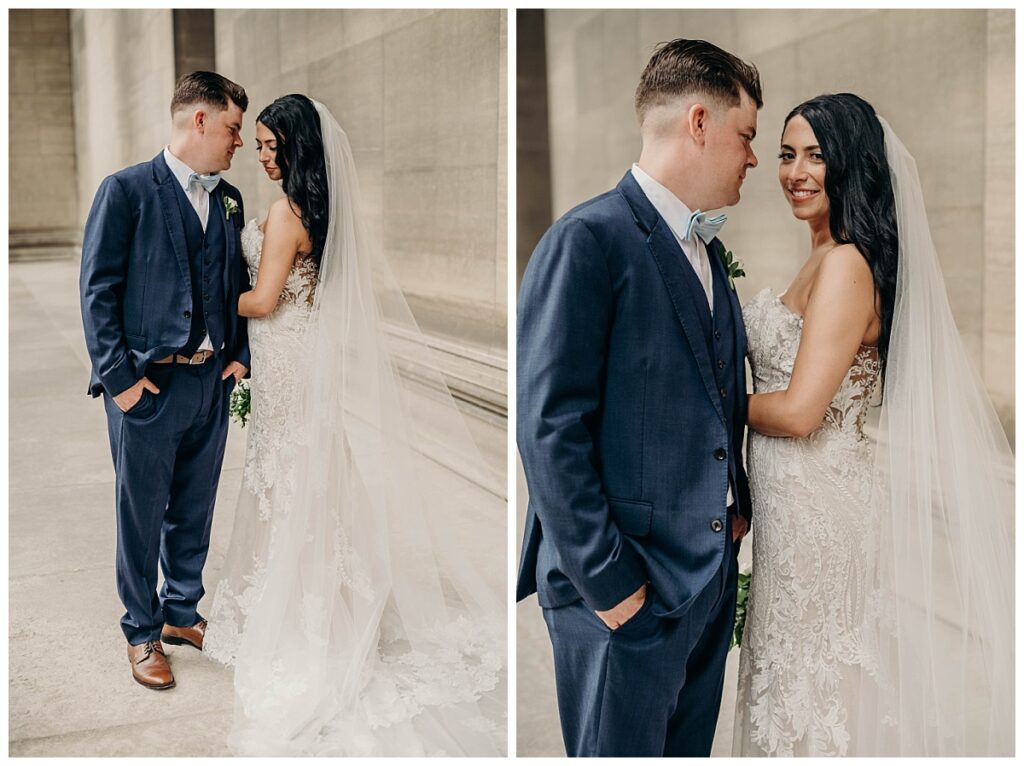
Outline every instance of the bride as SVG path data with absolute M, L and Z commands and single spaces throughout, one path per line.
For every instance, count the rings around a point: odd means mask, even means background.
M 250 220 L 241 235 L 254 288 L 239 299 L 239 313 L 249 317 L 252 356 L 251 416 L 243 480 L 227 561 L 216 589 L 203 651 L 235 669 L 236 711 L 229 744 L 239 754 L 392 755 L 500 755 L 504 749 L 504 623 L 501 597 L 486 584 L 451 538 L 472 519 L 471 494 L 438 466 L 438 437 L 461 465 L 479 471 L 480 457 L 381 253 L 370 249 L 364 231 L 349 140 L 325 106 L 299 94 L 274 100 L 257 118 L 258 157 L 270 179 L 281 182 L 285 196 L 273 204 L 263 225 Z
M 765 289 L 744 309 L 755 392 L 749 399 L 749 474 L 753 503 L 753 572 L 740 663 L 733 755 L 1011 755 L 1013 751 L 1013 459 L 998 419 L 966 355 L 953 320 L 929 230 L 915 162 L 890 128 L 859 96 L 824 95 L 797 106 L 786 119 L 780 156 L 779 181 L 795 216 L 809 225 L 812 252 L 783 295 Z

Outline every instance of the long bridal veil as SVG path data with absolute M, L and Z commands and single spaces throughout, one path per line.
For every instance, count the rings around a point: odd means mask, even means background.
M 269 547 L 235 660 L 236 712 L 230 745 L 246 754 L 390 755 L 501 755 L 505 746 L 505 606 L 501 591 L 471 562 L 490 559 L 504 573 L 504 516 L 489 526 L 499 532 L 475 544 L 494 547 L 482 557 L 466 550 L 466 528 L 481 516 L 478 486 L 488 471 L 382 253 L 369 245 L 360 211 L 356 173 L 348 138 L 328 110 L 317 102 L 327 167 L 330 219 L 307 340 L 314 362 L 298 396 L 296 464 L 285 518 L 274 522 Z M 451 465 L 465 478 L 453 484 Z
M 953 319 L 928 224 L 916 162 L 886 122 L 881 119 L 897 212 L 899 259 L 895 308 L 879 425 L 873 508 L 873 561 L 869 562 L 877 588 L 872 615 L 864 627 L 864 640 L 877 662 L 869 661 L 860 685 L 860 709 L 852 735 L 860 754 L 933 756 L 1014 754 L 1014 488 L 1013 455 L 980 378 L 973 369 Z

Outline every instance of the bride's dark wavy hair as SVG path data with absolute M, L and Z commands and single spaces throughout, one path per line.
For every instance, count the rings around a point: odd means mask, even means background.
M 311 256 L 319 267 L 323 253 L 328 227 L 329 196 L 320 117 L 312 101 L 303 94 L 291 94 L 278 98 L 260 112 L 256 119 L 273 133 L 277 142 L 275 161 L 281 172 L 283 189 L 287 197 L 301 213 L 301 220 L 312 241 Z
M 830 235 L 838 244 L 854 244 L 866 260 L 872 272 L 875 289 L 878 296 L 881 327 L 878 350 L 883 372 L 886 364 L 893 318 L 899 249 L 895 202 L 885 150 L 883 130 L 873 107 L 860 97 L 848 93 L 820 95 L 795 107 L 786 118 L 783 129 L 794 116 L 800 115 L 809 123 L 816 137 L 826 166 L 825 189 L 829 202 Z

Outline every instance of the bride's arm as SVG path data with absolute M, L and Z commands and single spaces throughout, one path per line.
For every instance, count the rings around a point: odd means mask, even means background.
M 874 288 L 870 267 L 854 245 L 841 245 L 827 254 L 822 260 L 806 307 L 800 344 L 788 388 L 780 391 L 750 396 L 748 402 L 748 426 L 754 430 L 770 436 L 806 437 L 820 425 L 831 402 L 848 371 L 875 316 Z
M 288 198 L 281 198 L 270 207 L 266 224 L 255 289 L 242 293 L 239 299 L 238 314 L 245 317 L 263 317 L 273 312 L 277 305 L 285 283 L 300 248 L 308 242 L 308 236 L 299 217 L 289 203 Z

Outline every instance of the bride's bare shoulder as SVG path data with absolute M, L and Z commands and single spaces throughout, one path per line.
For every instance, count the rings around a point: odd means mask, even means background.
M 294 242 L 299 252 L 303 252 L 308 249 L 309 237 L 301 218 L 301 211 L 288 197 L 281 197 L 270 206 L 264 226 L 264 234 L 272 233 L 273 237 L 279 241 L 285 240 Z
M 297 226 L 302 229 L 301 210 L 287 197 L 285 196 L 278 199 L 270 206 L 267 218 L 264 226 L 272 224 L 281 227 L 291 229 Z
M 873 277 L 870 265 L 858 247 L 853 244 L 840 244 L 828 251 L 822 258 L 815 274 L 812 290 L 824 287 L 831 289 L 839 287 L 854 288 L 868 286 L 873 294 Z
M 823 257 L 815 274 L 808 302 L 828 308 L 827 314 L 849 318 L 862 315 L 866 320 L 874 315 L 875 297 L 874 280 L 870 266 L 861 251 L 854 244 L 842 244 L 828 251 Z

